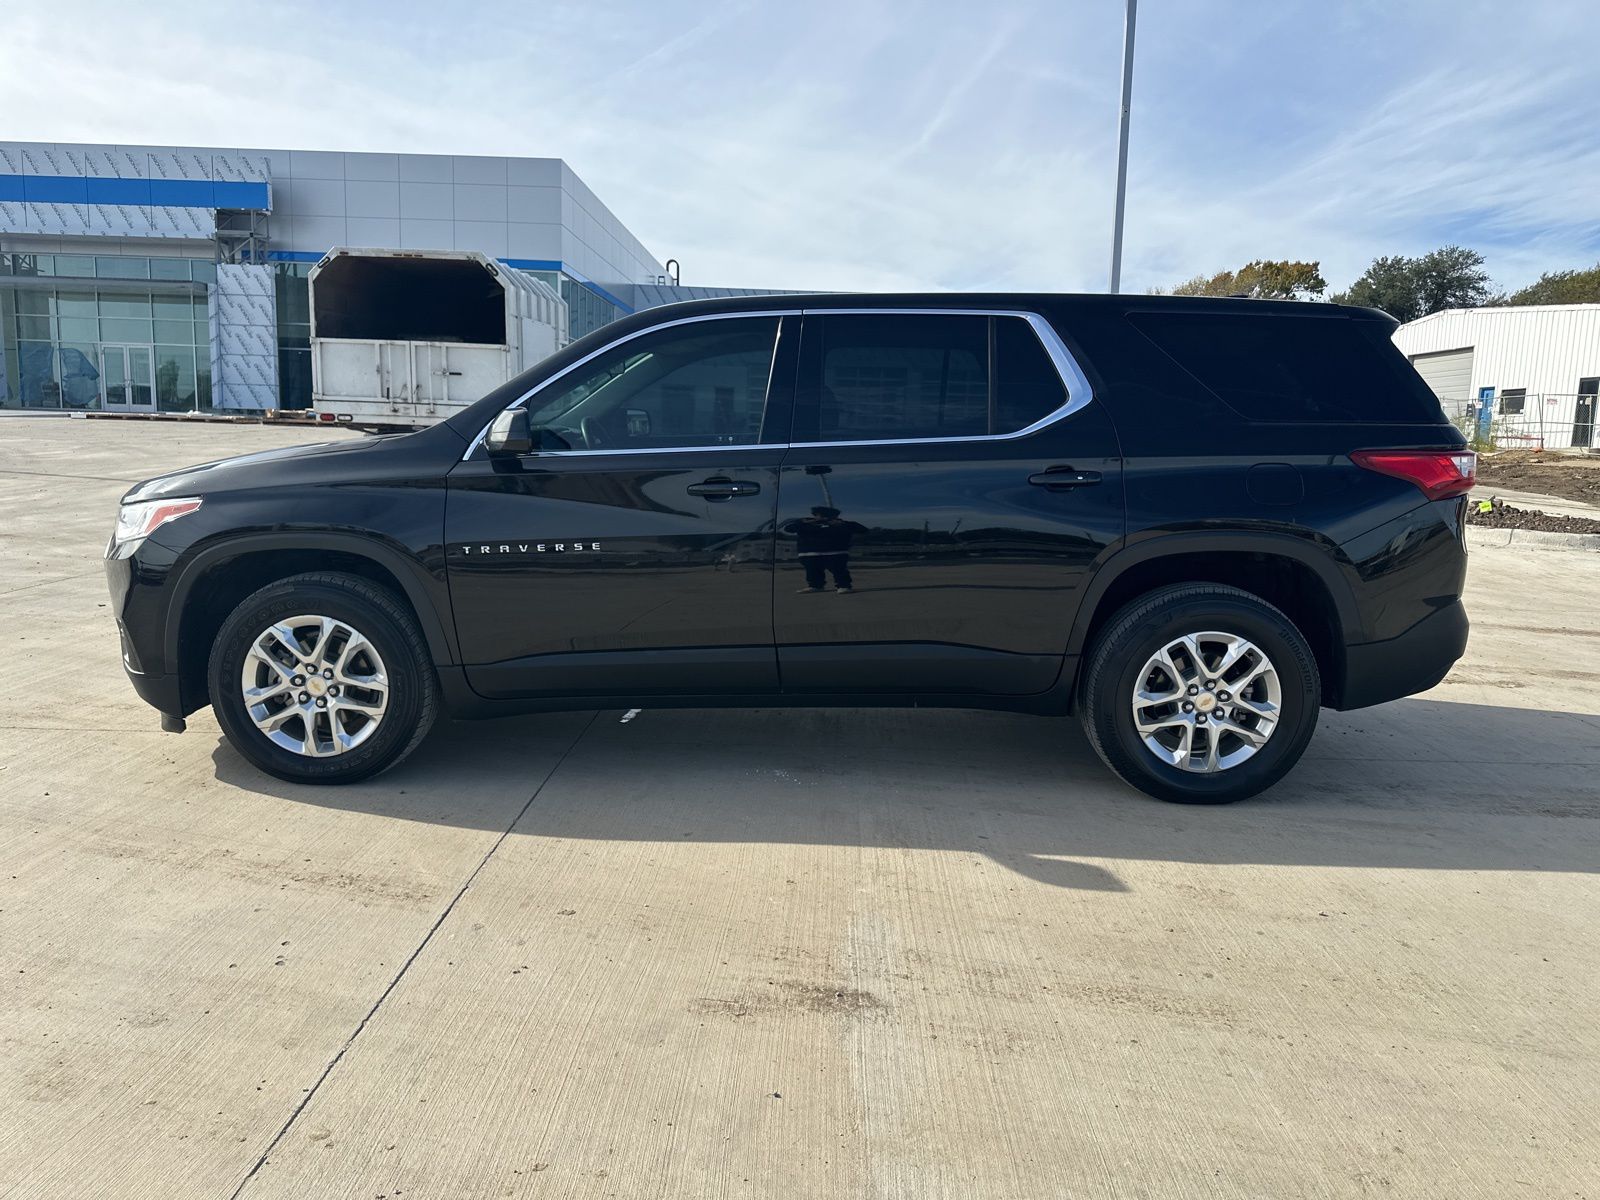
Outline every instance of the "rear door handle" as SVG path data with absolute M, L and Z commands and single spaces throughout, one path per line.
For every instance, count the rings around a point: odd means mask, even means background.
M 1077 470 L 1068 466 L 1052 467 L 1052 468 L 1030 475 L 1027 481 L 1032 485 L 1043 487 L 1051 491 L 1065 490 L 1094 485 L 1101 482 L 1100 472 Z
M 714 477 L 699 483 L 689 485 L 686 490 L 689 494 L 715 500 L 725 500 L 737 497 L 755 495 L 761 491 L 759 483 L 752 481 L 742 481 L 719 477 Z

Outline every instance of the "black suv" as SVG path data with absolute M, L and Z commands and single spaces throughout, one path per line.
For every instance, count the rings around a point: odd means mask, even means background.
M 170 730 L 207 703 L 242 756 L 282 779 L 335 783 L 368 777 L 402 760 L 444 709 L 458 718 L 577 708 L 758 705 L 957 706 L 1079 716 L 1095 750 L 1124 781 L 1164 800 L 1219 802 L 1252 795 L 1283 777 L 1304 751 L 1322 706 L 1351 710 L 1432 687 L 1465 649 L 1463 514 L 1476 460 L 1389 338 L 1395 322 L 1379 312 L 1320 303 L 1009 294 L 763 297 L 680 304 L 631 316 L 579 340 L 466 411 L 422 432 L 254 454 L 159 477 L 125 495 L 107 563 L 128 674 Z

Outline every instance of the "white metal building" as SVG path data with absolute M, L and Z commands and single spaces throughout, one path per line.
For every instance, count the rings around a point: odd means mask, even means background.
M 1558 449 L 1600 446 L 1594 430 L 1600 390 L 1600 304 L 1521 306 L 1444 310 L 1405 324 L 1394 335 L 1395 342 L 1434 391 L 1453 419 L 1494 429 L 1498 444 Z

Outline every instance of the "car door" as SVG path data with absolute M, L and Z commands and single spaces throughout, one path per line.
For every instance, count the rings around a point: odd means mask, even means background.
M 457 632 L 469 684 L 485 697 L 705 694 L 776 689 L 777 675 L 771 623 L 772 552 L 777 480 L 790 420 L 798 316 L 735 313 L 684 319 L 638 332 L 580 361 L 526 399 L 537 447 L 528 455 L 490 456 L 479 446 L 450 475 L 446 522 L 446 562 Z
M 1028 694 L 1047 690 L 1059 675 L 1070 627 L 1094 562 L 1124 533 L 1121 463 L 1115 431 L 1058 335 L 1042 318 L 1014 312 L 806 310 L 792 447 L 780 473 L 773 623 L 785 691 Z

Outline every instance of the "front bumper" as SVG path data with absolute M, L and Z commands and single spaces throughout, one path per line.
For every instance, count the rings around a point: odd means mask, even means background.
M 1470 624 L 1459 598 L 1421 620 L 1403 634 L 1385 641 L 1349 646 L 1345 650 L 1344 684 L 1337 708 L 1343 710 L 1360 709 L 1424 691 L 1440 683 L 1465 650 Z
M 178 676 L 163 674 L 147 674 L 136 672 L 125 665 L 125 671 L 139 697 L 159 711 L 164 719 L 169 718 L 181 721 L 182 707 L 180 696 L 180 682 Z
M 170 553 L 156 546 L 157 570 L 152 572 L 135 556 L 106 558 L 104 564 L 113 611 L 115 615 L 123 667 L 137 695 L 161 713 L 164 722 L 184 716 L 179 675 L 167 671 L 162 652 L 161 637 L 164 626 L 164 581 Z

